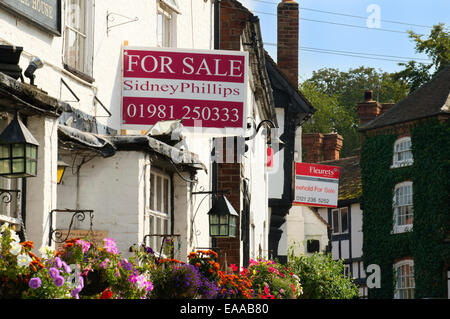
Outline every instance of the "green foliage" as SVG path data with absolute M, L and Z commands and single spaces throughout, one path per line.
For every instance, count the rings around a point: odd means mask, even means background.
M 381 268 L 381 289 L 370 289 L 369 298 L 393 298 L 394 286 L 393 265 L 396 259 L 410 256 L 414 259 L 415 275 L 415 298 L 444 297 L 446 293 L 443 267 L 450 262 L 450 245 L 444 242 L 450 228 L 450 219 L 448 211 L 449 203 L 448 191 L 450 187 L 449 177 L 450 165 L 450 127 L 448 122 L 442 124 L 435 119 L 417 124 L 411 128 L 411 138 L 414 163 L 410 166 L 391 169 L 394 142 L 399 137 L 394 131 L 383 134 L 366 137 L 362 146 L 361 164 L 363 196 L 363 257 L 365 266 L 377 263 Z M 414 225 L 412 231 L 393 235 L 393 216 L 392 201 L 395 185 L 406 180 L 413 180 Z
M 394 75 L 394 79 L 406 82 L 411 92 L 415 90 L 423 84 L 427 82 L 437 73 L 450 64 L 450 33 L 446 31 L 445 25 L 441 22 L 440 24 L 434 25 L 427 39 L 422 39 L 422 35 L 409 31 L 410 37 L 415 43 L 415 49 L 417 53 L 424 53 L 432 60 L 432 64 L 417 63 L 414 61 L 410 61 L 407 63 L 398 63 L 405 68 Z
M 352 120 L 350 115 L 339 104 L 336 97 L 329 95 L 318 89 L 316 84 L 309 82 L 303 82 L 300 87 L 301 92 L 306 96 L 308 100 L 314 107 L 317 111 L 312 117 L 312 119 L 306 122 L 302 127 L 305 133 L 327 133 L 338 130 L 341 131 L 346 127 L 350 127 L 352 124 Z
M 351 279 L 344 277 L 344 269 L 342 261 L 334 261 L 331 256 L 326 254 L 316 253 L 310 256 L 303 255 L 295 256 L 292 249 L 290 249 L 288 260 L 288 265 L 293 273 L 299 277 L 303 290 L 303 294 L 298 298 L 305 299 L 350 299 L 358 297 L 358 289 Z
M 361 67 L 344 72 L 333 68 L 326 68 L 314 71 L 312 77 L 301 84 L 300 89 L 307 98 L 317 110 L 312 119 L 303 125 L 305 132 L 316 132 L 327 133 L 334 131 L 343 136 L 343 147 L 341 151 L 341 157 L 353 156 L 360 145 L 360 138 L 358 130 L 359 124 L 359 119 L 357 113 L 357 103 L 363 101 L 364 92 L 369 89 L 373 90 L 375 99 L 383 103 L 397 103 L 407 95 L 408 89 L 406 85 L 401 81 L 395 81 L 392 74 L 361 66 Z

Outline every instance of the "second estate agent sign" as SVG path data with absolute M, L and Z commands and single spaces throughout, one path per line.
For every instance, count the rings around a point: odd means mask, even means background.
M 135 47 L 125 46 L 123 51 L 122 114 L 122 127 L 133 129 L 146 129 L 159 121 L 176 120 L 182 119 L 185 127 L 201 126 L 205 128 L 225 129 L 223 128 L 242 129 L 246 122 L 246 97 L 248 56 L 246 52 L 173 49 Z
M 295 163 L 295 195 L 294 204 L 301 205 L 323 207 L 337 207 L 339 176 L 339 167 L 326 165 L 303 163 Z

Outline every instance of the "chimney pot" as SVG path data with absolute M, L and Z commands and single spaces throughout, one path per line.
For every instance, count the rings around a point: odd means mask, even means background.
M 371 90 L 366 90 L 364 96 L 364 98 L 366 102 L 368 101 L 372 101 L 373 99 L 373 91 Z

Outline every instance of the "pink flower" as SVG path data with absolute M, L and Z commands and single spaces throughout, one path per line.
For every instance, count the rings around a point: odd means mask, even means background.
M 249 266 L 255 265 L 259 265 L 259 262 L 252 259 L 250 259 L 249 264 Z
M 90 243 L 83 240 L 78 240 L 77 239 L 76 244 L 82 246 L 82 249 L 83 253 L 86 253 L 89 249 L 91 245 Z
M 99 264 L 100 267 L 106 269 L 107 267 L 107 263 L 110 261 L 107 257 L 103 262 Z
M 237 268 L 236 264 L 230 264 L 230 269 L 234 272 L 238 270 L 238 266 Z
M 115 254 L 119 254 L 116 244 L 112 238 L 105 238 L 104 240 L 105 244 L 104 247 L 107 252 Z

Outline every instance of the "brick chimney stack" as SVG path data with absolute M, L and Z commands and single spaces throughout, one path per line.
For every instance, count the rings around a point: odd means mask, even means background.
M 323 153 L 324 157 L 323 159 L 324 161 L 333 160 L 338 160 L 340 157 L 340 151 L 342 148 L 343 144 L 343 140 L 342 136 L 336 133 L 331 133 L 327 134 L 324 134 L 323 147 Z
M 340 151 L 343 145 L 343 140 L 342 136 L 336 133 L 320 134 L 322 133 L 302 133 L 302 146 L 305 152 L 306 156 L 303 162 L 312 163 L 316 163 L 324 161 L 334 160 L 338 160 L 340 157 Z
M 298 59 L 299 37 L 299 15 L 298 4 L 292 0 L 283 0 L 278 4 L 277 11 L 277 64 L 280 70 L 288 77 L 289 81 L 294 87 L 298 87 Z
M 362 102 L 358 103 L 357 108 L 358 115 L 360 120 L 360 125 L 366 124 L 372 120 L 376 117 L 381 114 L 382 107 L 378 102 L 373 100 L 373 91 L 371 90 L 367 90 L 364 95 L 364 102 Z
M 324 136 L 320 133 L 302 133 L 302 147 L 304 151 L 305 155 L 304 162 L 309 163 L 314 163 L 321 162 L 323 158 L 322 148 L 323 146 L 323 140 Z

